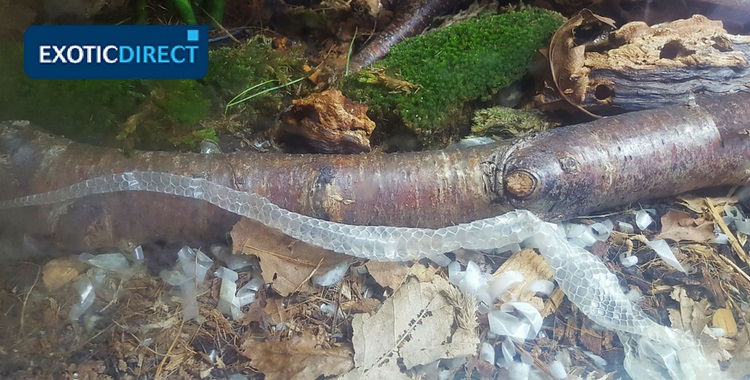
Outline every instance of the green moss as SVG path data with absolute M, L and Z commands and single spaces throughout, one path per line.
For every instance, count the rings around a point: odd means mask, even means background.
M 257 88 L 258 93 L 268 88 L 289 83 L 298 78 L 306 76 L 304 70 L 305 60 L 302 46 L 292 46 L 283 51 L 273 50 L 272 45 L 272 40 L 262 37 L 257 37 L 249 40 L 237 48 L 219 48 L 211 51 L 208 74 L 200 81 L 208 86 L 214 98 L 222 99 L 222 111 L 227 102 L 246 89 L 262 83 L 270 81 L 268 85 Z M 248 125 L 255 123 L 259 117 L 277 114 L 284 107 L 283 98 L 290 93 L 286 90 L 268 92 L 236 106 L 229 108 L 229 113 L 237 123 Z
M 523 76 L 537 51 L 545 46 L 552 33 L 564 22 L 564 18 L 556 13 L 537 8 L 527 8 L 522 10 L 496 15 L 485 15 L 414 38 L 408 39 L 394 47 L 388 57 L 372 67 L 345 79 L 343 89 L 348 96 L 368 104 L 374 110 L 374 117 L 387 117 L 394 115 L 400 118 L 406 126 L 421 135 L 435 135 L 455 121 L 454 117 L 463 113 L 463 108 L 467 102 L 489 96 Z M 382 81 L 373 81 L 371 76 L 384 74 L 388 77 L 401 80 L 419 86 L 419 90 L 403 91 L 383 85 Z
M 548 129 L 549 127 L 544 118 L 542 113 L 534 110 L 529 111 L 497 106 L 476 111 L 471 129 L 472 134 L 479 136 L 497 136 L 505 138 L 521 137 L 535 132 L 539 132 Z
M 202 80 L 193 80 L 32 80 L 23 73 L 23 46 L 19 43 L 0 45 L 0 97 L 0 120 L 13 119 L 27 119 L 53 132 L 85 142 L 98 143 L 118 140 L 123 149 L 169 149 L 175 146 L 189 149 L 197 146 L 203 138 L 216 138 L 216 132 L 226 128 L 246 128 L 262 117 L 274 117 L 283 106 L 287 92 L 283 90 L 271 91 L 224 112 L 226 104 L 234 95 L 255 84 L 273 80 L 273 87 L 303 76 L 304 54 L 298 47 L 279 52 L 273 49 L 270 40 L 261 37 L 251 39 L 238 48 L 221 48 L 210 52 L 208 73 Z
M 154 99 L 154 104 L 162 110 L 166 119 L 171 123 L 182 125 L 192 125 L 196 124 L 210 116 L 211 106 L 211 102 L 204 94 L 204 90 L 198 82 L 190 80 L 178 80 L 176 81 L 162 81 L 156 86 L 151 95 Z
M 48 126 L 55 132 L 62 135 L 78 137 L 90 141 L 94 141 L 117 130 L 119 126 L 135 109 L 139 101 L 143 99 L 143 94 L 139 92 L 136 81 L 106 80 L 33 80 L 27 77 L 23 70 L 23 46 L 19 43 L 11 43 L 0 46 L 0 89 L 0 120 L 15 119 L 28 119 L 39 125 Z

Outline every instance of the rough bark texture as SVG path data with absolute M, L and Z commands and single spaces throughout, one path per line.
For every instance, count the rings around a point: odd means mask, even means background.
M 314 93 L 303 99 L 294 100 L 291 108 L 280 115 L 280 126 L 273 132 L 274 140 L 279 143 L 293 149 L 304 149 L 297 152 L 318 153 L 361 153 L 370 151 L 370 136 L 377 125 L 366 115 L 368 105 L 353 102 L 336 89 L 329 89 L 318 93 Z
M 572 128 L 558 129 L 540 138 L 533 138 L 523 144 L 516 143 L 513 152 L 505 162 L 505 177 L 524 177 L 534 184 L 521 198 L 509 198 L 515 207 L 530 209 L 549 219 L 564 219 L 582 213 L 625 204 L 642 199 L 675 195 L 698 188 L 729 184 L 743 184 L 750 178 L 750 136 L 747 131 L 750 124 L 750 93 L 739 93 L 705 101 L 699 100 L 695 106 L 678 106 L 655 110 L 635 112 L 598 120 Z
M 610 36 L 611 44 L 616 44 L 616 48 L 603 51 L 587 52 L 585 58 L 586 80 L 584 100 L 579 105 L 596 114 L 608 114 L 674 105 L 687 103 L 695 93 L 723 94 L 750 88 L 750 36 L 729 35 L 723 28 L 721 22 L 709 20 L 703 16 L 697 15 L 687 20 L 680 20 L 651 27 L 641 22 L 635 22 L 624 25 Z
M 0 122 L 0 200 L 52 190 L 103 174 L 135 170 L 151 170 L 203 177 L 224 185 L 261 194 L 282 207 L 319 218 L 355 224 L 439 227 L 500 214 L 516 208 L 526 208 L 547 219 L 562 219 L 644 199 L 677 194 L 697 188 L 746 182 L 750 171 L 750 93 L 739 93 L 710 100 L 700 100 L 696 106 L 681 106 L 622 115 L 572 127 L 556 129 L 532 137 L 468 149 L 399 154 L 379 154 L 342 156 L 255 154 L 204 155 L 157 152 L 136 152 L 128 159 L 115 150 L 88 146 L 48 135 L 22 123 Z M 8 244 L 51 242 L 58 248 L 78 250 L 158 239 L 177 240 L 196 245 L 224 239 L 238 217 L 201 202 L 158 194 L 125 192 L 84 198 L 64 204 L 9 210 L 0 214 L 0 231 Z
M 240 153 L 224 155 L 210 155 L 155 152 L 136 152 L 126 158 L 116 150 L 94 147 L 51 136 L 31 127 L 18 128 L 6 123 L 0 127 L 0 178 L 8 179 L 0 183 L 0 200 L 41 192 L 104 174 L 134 170 L 154 170 L 207 178 L 220 184 L 263 195 L 284 208 L 320 218 L 355 224 L 369 224 L 434 226 L 456 223 L 476 217 L 500 213 L 510 208 L 491 205 L 491 194 L 485 190 L 481 161 L 494 151 L 493 146 L 474 149 L 387 155 L 295 155 Z M 121 193 L 81 199 L 68 204 L 20 209 L 0 215 L 0 229 L 6 235 L 20 238 L 26 233 L 40 237 L 51 236 L 58 246 L 81 248 L 113 245 L 123 240 L 140 241 L 149 238 L 166 238 L 195 242 L 222 239 L 239 218 L 204 203 L 157 194 Z

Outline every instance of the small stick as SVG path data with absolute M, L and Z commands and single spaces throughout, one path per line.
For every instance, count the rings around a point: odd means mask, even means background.
M 719 226 L 723 233 L 728 236 L 729 241 L 731 246 L 735 252 L 743 262 L 748 263 L 748 259 L 747 254 L 742 247 L 732 232 L 731 232 L 721 216 L 718 212 L 713 206 L 711 202 L 708 198 L 704 198 L 705 203 L 714 220 Z
M 22 306 L 20 322 L 20 336 L 23 336 L 24 332 L 25 320 L 25 311 L 27 304 L 29 298 L 38 281 L 41 271 L 41 267 L 38 267 L 37 274 L 31 286 L 25 296 Z
M 397 12 L 397 16 L 393 20 L 379 35 L 355 55 L 351 61 L 351 71 L 356 71 L 375 62 L 388 54 L 392 46 L 402 41 L 406 38 L 417 35 L 425 29 L 435 17 L 444 13 L 463 2 L 463 0 L 417 0 L 415 1 L 405 1 Z
M 174 348 L 179 338 L 184 325 L 184 319 L 180 322 L 180 326 L 170 346 L 164 356 L 158 367 L 154 377 L 156 379 L 160 378 L 161 373 L 168 357 L 170 353 Z

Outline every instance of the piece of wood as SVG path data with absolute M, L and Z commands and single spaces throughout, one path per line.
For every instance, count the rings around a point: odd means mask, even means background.
M 461 0 L 416 0 L 414 1 L 403 1 L 396 13 L 395 17 L 391 23 L 371 41 L 352 57 L 350 64 L 350 70 L 356 71 L 381 59 L 390 52 L 391 47 L 409 37 L 415 36 L 423 32 L 436 17 L 467 1 Z
M 750 36 L 731 35 L 725 31 L 720 21 L 712 21 L 700 14 L 686 20 L 679 20 L 650 27 L 641 22 L 628 23 L 611 34 L 606 48 L 585 53 L 586 84 L 580 90 L 586 93 L 579 105 L 594 114 L 604 115 L 681 104 L 694 104 L 695 94 L 723 94 L 750 89 Z
M 674 195 L 702 187 L 746 184 L 750 173 L 750 93 L 738 93 L 711 99 L 698 99 L 694 106 L 681 106 L 630 113 L 584 124 L 547 131 L 533 136 L 473 148 L 398 154 L 336 155 L 292 155 L 246 153 L 215 155 L 157 152 L 134 152 L 129 158 L 114 149 L 88 146 L 50 135 L 23 123 L 0 122 L 0 193 L 1 200 L 58 189 L 92 177 L 135 170 L 150 170 L 200 177 L 223 185 L 260 194 L 281 207 L 310 216 L 350 224 L 440 227 L 487 217 L 525 208 L 548 220 L 560 220 L 645 199 Z M 86 197 L 61 204 L 0 211 L 0 234 L 23 246 L 35 241 L 48 241 L 56 247 L 79 251 L 126 242 L 139 243 L 150 239 L 175 240 L 196 246 L 224 240 L 239 217 L 200 201 L 153 193 L 127 192 Z

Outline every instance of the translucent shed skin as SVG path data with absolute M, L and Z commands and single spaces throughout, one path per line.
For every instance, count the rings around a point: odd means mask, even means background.
M 242 191 L 257 193 L 284 209 L 325 220 L 358 225 L 378 225 L 437 228 L 476 220 L 524 208 L 547 220 L 560 220 L 642 200 L 679 194 L 696 188 L 747 183 L 750 172 L 750 94 L 741 93 L 699 100 L 697 104 L 627 114 L 550 131 L 531 137 L 472 148 L 413 153 L 354 155 L 297 155 L 241 153 L 217 155 L 157 152 L 136 152 L 127 158 L 114 149 L 88 146 L 48 135 L 24 122 L 0 122 L 0 201 L 55 190 L 96 176 L 133 171 L 155 171 L 198 177 Z M 151 239 L 177 240 L 198 245 L 226 240 L 226 234 L 240 217 L 201 201 L 160 194 L 128 191 L 80 198 L 68 203 L 4 210 L 0 216 L 0 232 L 6 240 L 28 245 L 29 237 L 67 251 L 116 246 L 124 242 L 140 242 Z M 522 178 L 521 185 L 506 178 Z

